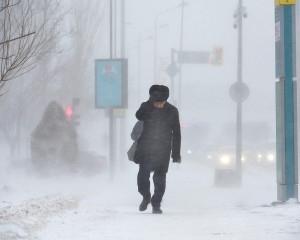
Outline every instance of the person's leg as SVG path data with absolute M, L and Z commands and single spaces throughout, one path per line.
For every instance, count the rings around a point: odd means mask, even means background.
M 154 191 L 154 195 L 152 196 L 151 203 L 154 209 L 155 208 L 160 208 L 160 206 L 163 196 L 165 192 L 166 184 L 166 173 L 162 171 L 155 171 L 153 177 L 154 187 L 155 187 Z
M 147 206 L 150 202 L 151 197 L 150 188 L 150 179 L 149 181 L 150 176 L 150 172 L 151 172 L 147 164 L 140 163 L 139 170 L 137 178 L 138 189 L 139 193 L 143 196 L 143 200 L 139 208 L 140 211 L 143 211 L 147 209 Z
M 149 197 L 149 199 L 151 195 L 150 190 L 150 179 L 149 181 L 150 175 L 150 170 L 147 166 L 147 164 L 141 163 L 140 162 L 139 170 L 137 178 L 138 190 L 140 194 L 144 197 Z

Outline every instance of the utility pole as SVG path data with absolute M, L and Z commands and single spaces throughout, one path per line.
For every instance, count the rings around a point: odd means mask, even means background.
M 142 51 L 142 44 L 143 40 L 146 40 L 154 38 L 151 36 L 144 38 L 143 37 L 145 34 L 153 31 L 153 29 L 149 29 L 144 31 L 139 34 L 138 43 L 138 77 L 137 81 L 138 97 L 138 102 L 140 102 L 141 88 L 141 78 L 142 78 L 141 73 L 141 69 L 142 57 L 141 59 Z
M 110 57 L 112 60 L 113 56 L 113 0 L 110 0 L 110 36 L 109 34 L 110 38 Z
M 175 102 L 174 95 L 175 94 L 174 87 L 174 79 L 175 75 L 172 75 L 171 78 L 171 103 L 174 103 Z M 171 65 L 175 66 L 175 56 L 174 56 L 176 51 L 173 47 L 171 50 Z
M 109 172 L 110 170 L 110 179 L 113 180 L 114 171 L 115 163 L 115 148 L 114 141 L 115 143 L 114 134 L 114 121 L 113 110 L 115 110 L 111 107 L 107 110 L 109 110 L 109 136 L 110 134 L 109 142 L 110 146 L 109 147 L 109 153 L 110 167 Z M 113 59 L 113 0 L 110 0 L 110 59 Z
M 241 177 L 241 170 L 242 146 L 242 102 L 238 100 L 237 105 L 237 120 L 236 118 L 237 123 L 236 144 L 236 154 L 237 168 L 239 175 L 240 179 Z M 239 0 L 238 13 L 238 65 L 237 82 L 240 83 L 242 82 L 242 49 L 242 33 L 243 29 L 242 24 L 242 10 L 243 6 L 242 4 L 242 0 Z
M 173 10 L 181 6 L 181 5 L 177 6 L 176 6 L 165 10 L 160 12 L 155 16 L 154 31 L 154 76 L 153 83 L 156 84 L 157 70 L 157 29 L 158 17 L 163 14 Z
M 113 14 L 114 16 L 113 25 L 114 31 L 114 35 L 113 33 L 114 39 L 114 58 L 117 58 L 117 0 L 114 0 L 114 10 L 113 8 L 114 14 Z
M 125 56 L 125 28 L 126 24 L 125 19 L 125 0 L 121 0 L 121 58 L 124 58 Z
M 245 8 L 243 6 L 243 1 L 239 0 L 239 2 L 236 10 L 234 14 L 235 19 L 234 28 L 238 28 L 238 51 L 237 72 L 237 82 L 238 86 L 242 85 L 243 79 L 242 80 L 243 54 L 243 47 L 242 43 L 243 37 L 243 17 L 247 17 L 247 13 Z M 242 138 L 242 99 L 238 97 L 237 102 L 236 123 L 236 168 L 238 176 L 240 182 L 241 184 L 242 172 Z
M 120 162 L 121 168 L 125 168 L 125 162 L 123 156 L 127 155 L 126 154 L 125 148 L 126 138 L 126 125 L 127 127 L 126 120 L 126 111 L 124 108 L 124 118 L 120 118 L 120 158 L 121 164 Z M 121 2 L 121 18 L 120 16 L 121 21 L 120 23 L 121 29 L 121 33 L 120 46 L 121 58 L 125 58 L 125 29 L 126 25 L 125 20 L 125 0 L 120 0 Z
M 179 65 L 179 71 L 178 88 L 178 108 L 180 111 L 181 103 L 181 96 L 182 78 L 182 64 L 180 60 Z M 181 21 L 180 38 L 180 45 L 179 50 L 180 54 L 182 52 L 183 44 L 183 25 L 184 11 L 184 7 L 185 3 L 184 0 L 182 0 L 181 9 Z M 172 90 L 174 93 L 174 86 L 173 88 L 172 86 Z M 174 85 L 174 83 L 172 81 L 173 87 Z M 173 100 L 174 101 L 175 101 L 174 97 Z
M 138 102 L 140 102 L 141 88 L 141 38 L 142 34 L 139 35 L 138 44 L 138 77 L 137 81 L 138 81 L 137 87 L 138 91 Z

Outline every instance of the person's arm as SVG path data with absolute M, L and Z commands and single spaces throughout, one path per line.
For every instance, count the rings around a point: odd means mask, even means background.
M 140 107 L 136 113 L 136 118 L 141 121 L 143 121 L 147 120 L 150 116 L 151 113 L 153 109 L 154 108 L 153 103 L 152 103 L 148 101 L 147 102 L 143 102 Z
M 141 121 L 145 121 L 146 119 L 150 118 L 150 115 L 154 108 L 154 103 L 161 97 L 161 93 L 158 91 L 154 91 L 150 96 L 148 101 L 147 102 L 143 102 L 140 107 L 136 114 L 137 119 Z
M 176 110 L 175 119 L 173 127 L 173 131 L 172 146 L 172 156 L 173 162 L 181 163 L 180 147 L 181 149 L 181 132 L 180 128 L 179 115 L 178 110 Z

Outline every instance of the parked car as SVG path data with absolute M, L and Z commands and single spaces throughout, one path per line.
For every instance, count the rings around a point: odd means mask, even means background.
M 93 175 L 98 174 L 102 172 L 107 169 L 107 157 L 103 155 L 100 155 L 93 151 L 79 151 L 77 165 L 77 172 L 86 175 Z

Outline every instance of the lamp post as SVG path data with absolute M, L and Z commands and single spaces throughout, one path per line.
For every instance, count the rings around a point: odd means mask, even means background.
M 114 136 L 115 128 L 115 123 L 113 113 L 113 108 L 109 108 L 109 135 L 110 133 L 109 144 L 110 142 L 109 150 L 110 168 L 109 167 L 110 176 L 110 180 L 112 181 L 114 176 L 115 166 L 115 140 Z M 113 2 L 114 1 L 110 0 L 110 37 L 109 35 L 110 43 L 110 59 L 114 58 L 113 57 Z
M 237 76 L 237 83 L 241 84 L 242 82 L 242 29 L 243 31 L 242 25 L 243 17 L 246 18 L 247 16 L 246 8 L 243 7 L 243 1 L 239 0 L 239 3 L 236 10 L 235 11 L 234 15 L 235 21 L 233 27 L 238 29 L 238 64 L 237 69 L 238 67 Z M 236 128 L 237 126 L 236 133 L 236 167 L 240 181 L 241 179 L 241 175 L 242 167 L 241 169 L 242 149 L 242 101 L 240 98 L 237 102 L 237 110 L 236 121 L 237 123 Z
M 138 41 L 138 100 L 140 103 L 140 96 L 141 88 L 140 90 L 141 84 L 141 44 L 143 40 L 149 40 L 153 38 L 152 36 L 149 36 L 145 38 L 143 38 L 143 34 L 144 36 L 145 34 L 150 32 L 154 30 L 153 29 L 149 29 L 147 30 L 146 30 L 141 33 L 140 33 Z
M 155 85 L 156 81 L 157 71 L 156 72 L 157 64 L 157 60 L 156 62 L 157 58 L 157 27 L 158 17 L 162 15 L 163 14 L 178 8 L 179 7 L 181 7 L 181 3 L 179 6 L 176 6 L 165 10 L 160 12 L 155 16 L 154 31 L 154 78 L 153 80 Z
M 181 8 L 181 21 L 180 38 L 180 45 L 179 50 L 180 54 L 182 52 L 183 44 L 183 28 L 184 10 L 184 6 L 188 4 L 188 2 L 186 2 L 183 0 L 180 6 Z M 178 107 L 180 111 L 181 103 L 181 95 L 182 73 L 182 64 L 180 61 L 179 66 L 179 70 L 178 89 L 179 87 L 178 96 Z

